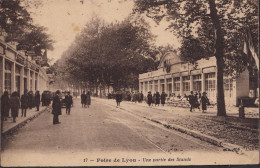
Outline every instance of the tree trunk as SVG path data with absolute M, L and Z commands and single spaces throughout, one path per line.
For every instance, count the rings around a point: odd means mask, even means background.
M 216 3 L 215 5 L 215 0 L 208 0 L 210 8 L 210 15 L 215 31 L 215 53 L 217 68 L 217 116 L 226 116 L 226 112 L 224 94 L 223 82 L 224 62 L 224 58 L 223 60 L 224 54 L 224 38 L 219 18 L 217 12 Z

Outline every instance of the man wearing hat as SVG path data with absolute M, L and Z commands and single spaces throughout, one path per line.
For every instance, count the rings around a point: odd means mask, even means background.
M 194 109 L 194 105 L 196 102 L 195 101 L 195 97 L 193 93 L 193 91 L 189 92 L 192 93 L 188 96 L 188 100 L 190 105 L 190 112 L 192 112 L 193 107 Z
M 61 115 L 61 105 L 60 96 L 60 92 L 58 89 L 55 93 L 55 95 L 53 99 L 52 109 L 53 119 L 53 124 L 60 124 L 58 116 Z
M 70 92 L 67 92 L 67 95 L 65 97 L 66 111 L 66 114 L 70 115 L 71 105 L 73 104 L 72 95 L 71 97 Z
M 153 99 L 153 95 L 152 97 L 151 91 L 149 91 L 147 97 L 147 102 L 150 107 Z

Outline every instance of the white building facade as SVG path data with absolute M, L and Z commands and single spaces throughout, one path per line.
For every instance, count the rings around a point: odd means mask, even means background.
M 142 74 L 139 75 L 139 92 L 143 92 L 146 96 L 149 90 L 153 93 L 157 92 L 161 93 L 164 92 L 168 94 L 168 95 L 173 94 L 182 96 L 190 94 L 190 91 L 199 92 L 207 92 L 207 95 L 211 102 L 216 102 L 217 82 L 216 65 L 216 61 L 215 57 L 211 57 L 208 59 L 200 59 L 195 66 L 189 63 L 183 62 L 175 52 L 168 52 L 161 58 L 158 70 Z M 227 105 L 238 105 L 238 98 L 245 97 L 249 97 L 249 74 L 247 70 L 240 74 L 240 78 L 234 79 L 228 76 L 224 76 L 224 85 L 225 101 Z
M 0 95 L 2 95 L 4 91 L 8 91 L 9 95 L 16 90 L 21 96 L 26 88 L 28 91 L 32 91 L 35 93 L 36 90 L 39 90 L 41 94 L 44 90 L 48 90 L 49 82 L 48 76 L 46 75 L 46 71 L 40 66 L 36 64 L 32 57 L 25 55 L 25 51 L 20 50 L 20 51 L 16 50 L 16 43 L 6 43 L 4 40 L 4 36 L 0 36 L 0 91 Z

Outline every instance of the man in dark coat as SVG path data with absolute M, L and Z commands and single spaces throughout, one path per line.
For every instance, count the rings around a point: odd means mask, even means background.
M 153 98 L 153 97 L 150 91 L 149 90 L 147 97 L 147 102 L 149 106 L 151 106 Z
M 13 118 L 13 122 L 16 122 L 16 117 L 18 117 L 18 114 L 20 106 L 20 100 L 18 92 L 13 92 L 10 98 L 10 102 L 11 112 Z
M 122 96 L 121 91 L 117 91 L 116 94 L 116 99 L 117 107 L 120 106 L 120 102 L 122 101 Z
M 66 114 L 70 115 L 71 107 L 73 103 L 72 96 L 71 97 L 70 92 L 67 92 L 67 95 L 65 97 L 66 111 Z
M 192 110 L 196 102 L 196 99 L 193 93 L 193 91 L 189 92 L 192 93 L 188 96 L 188 100 L 190 105 L 190 112 L 192 112 Z
M 85 107 L 86 103 L 86 95 L 84 90 L 83 93 L 81 95 L 81 100 L 82 108 Z
M 160 101 L 161 96 L 160 96 L 159 92 L 156 92 L 156 96 L 155 94 L 156 98 L 155 106 L 158 105 L 159 107 Z
M 3 95 L 1 97 L 1 117 L 2 121 L 6 121 L 8 116 L 9 116 L 9 108 L 10 110 L 9 101 L 8 91 L 5 91 Z
M 35 105 L 37 109 L 37 111 L 39 111 L 40 101 L 40 92 L 38 91 L 36 91 L 35 96 Z
M 29 105 L 29 97 L 27 91 L 28 90 L 24 90 L 24 93 L 21 97 L 21 105 L 22 113 L 21 117 L 24 117 L 22 116 L 26 117 L 26 112 Z
M 164 106 L 167 95 L 165 92 L 162 92 L 161 97 L 161 102 L 162 106 Z
M 57 90 L 53 99 L 52 109 L 53 117 L 53 124 L 60 124 L 58 116 L 61 115 L 61 105 L 62 107 L 61 103 L 60 98 L 59 94 L 60 96 L 60 92 L 61 91 Z

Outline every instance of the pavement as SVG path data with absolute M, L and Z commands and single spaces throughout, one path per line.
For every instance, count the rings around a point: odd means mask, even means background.
M 16 119 L 16 122 L 13 122 L 13 118 L 11 116 L 11 111 L 9 111 L 10 115 L 10 117 L 8 117 L 6 121 L 3 122 L 3 129 L 2 136 L 4 136 L 11 133 L 17 129 L 17 128 L 22 126 L 28 122 L 29 121 L 37 117 L 47 109 L 49 109 L 49 107 L 44 106 L 40 106 L 40 108 L 38 112 L 36 109 L 37 108 L 27 109 L 26 117 L 21 117 L 21 109 L 19 109 L 18 116 Z
M 238 118 L 238 107 L 231 107 L 227 106 L 227 117 L 216 117 L 217 112 L 216 107 L 208 108 L 207 113 L 203 113 L 197 109 L 190 113 L 188 108 L 174 107 L 166 105 L 164 106 L 154 106 L 148 107 L 147 103 L 135 103 L 126 101 L 122 101 L 120 108 L 128 111 L 134 114 L 164 126 L 167 128 L 173 129 L 192 136 L 215 145 L 222 147 L 226 150 L 235 152 L 240 154 L 249 153 L 252 151 L 257 151 L 259 147 L 259 141 L 258 137 L 259 133 L 258 129 L 259 121 L 259 112 L 258 108 L 245 108 L 245 119 Z M 103 101 L 112 105 L 116 106 L 115 100 L 109 99 L 103 99 Z
M 152 113 L 161 116 L 168 111 L 133 105 L 123 102 L 121 108 L 115 108 L 115 101 L 102 99 L 93 98 L 91 108 L 82 108 L 79 99 L 75 99 L 70 115 L 66 115 L 63 107 L 62 114 L 59 118 L 61 123 L 53 126 L 52 121 L 53 115 L 47 110 L 16 131 L 2 139 L 2 145 L 1 162 L 2 166 L 21 166 L 25 167 L 30 166 L 92 166 L 97 165 L 102 166 L 106 165 L 119 166 L 125 166 L 140 165 L 144 166 L 159 165 L 175 165 L 222 164 L 252 164 L 258 162 L 258 156 L 254 155 L 247 156 L 243 155 L 237 155 L 236 152 L 228 151 L 224 151 L 222 147 L 216 146 L 189 135 L 180 132 L 176 130 L 166 128 L 162 125 L 148 119 Z M 146 113 L 145 117 L 140 117 Z

